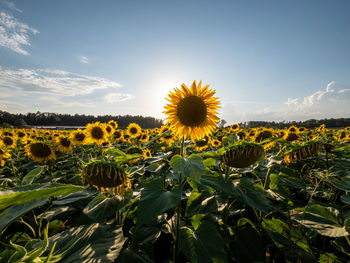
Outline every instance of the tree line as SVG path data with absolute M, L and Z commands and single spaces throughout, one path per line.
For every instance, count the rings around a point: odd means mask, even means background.
M 285 127 L 289 127 L 293 125 L 297 127 L 304 127 L 312 129 L 318 127 L 323 124 L 325 124 L 326 128 L 343 128 L 349 126 L 350 126 L 350 118 L 332 118 L 328 119 L 327 118 L 318 120 L 314 119 L 310 119 L 305 121 L 290 121 L 288 122 L 284 121 L 280 122 L 270 121 L 251 121 L 243 123 L 240 123 L 240 127 L 247 128 L 263 127 L 262 126 L 269 128 L 277 128 L 282 129 Z
M 135 123 L 139 124 L 142 128 L 146 129 L 150 129 L 163 126 L 163 120 L 152 117 L 136 116 L 126 115 L 122 116 L 118 115 L 103 115 L 96 116 L 92 115 L 78 114 L 70 115 L 72 114 L 65 114 L 42 112 L 39 111 L 35 113 L 18 114 L 14 114 L 4 111 L 0 111 L 0 126 L 4 127 L 13 126 L 17 127 L 32 126 L 84 126 L 89 123 L 92 123 L 98 121 L 103 122 L 107 122 L 111 120 L 115 120 L 118 124 L 119 128 L 124 129 L 131 123 Z

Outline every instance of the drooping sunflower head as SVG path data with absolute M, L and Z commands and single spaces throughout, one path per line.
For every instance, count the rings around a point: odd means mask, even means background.
M 217 116 L 217 108 L 219 108 L 219 103 L 218 98 L 213 97 L 215 90 L 210 90 L 208 85 L 201 87 L 201 80 L 197 86 L 195 80 L 189 90 L 184 83 L 181 86 L 181 90 L 177 88 L 169 94 L 167 99 L 169 103 L 165 107 L 164 113 L 168 116 L 167 121 L 176 137 L 182 138 L 182 137 L 186 138 L 191 137 L 192 141 L 203 138 L 205 135 L 209 136 L 215 128 L 216 124 L 219 120 Z
M 124 187 L 127 190 L 131 188 L 131 184 L 129 179 L 124 169 L 116 163 L 102 160 L 98 160 L 86 164 L 82 171 L 83 180 L 92 185 L 98 188 L 103 192 L 108 191 L 115 195 L 119 195 L 124 199 Z
M 49 144 L 42 142 L 33 142 L 27 145 L 25 150 L 28 156 L 34 160 L 35 162 L 39 162 L 40 163 L 46 161 L 51 160 L 56 158 L 54 150 Z
M 99 145 L 106 141 L 108 134 L 105 128 L 105 125 L 99 122 L 95 122 L 95 123 L 88 124 L 86 127 L 86 134 L 89 141 L 89 142 L 98 144 Z
M 265 156 L 265 152 L 263 147 L 259 144 L 251 143 L 245 143 L 228 150 L 222 155 L 221 160 L 225 165 L 236 168 L 244 168 L 249 166 L 253 164 Z
M 311 157 L 324 150 L 325 148 L 324 144 L 319 141 L 315 140 L 316 141 L 311 141 L 303 144 L 300 148 L 292 150 L 284 156 L 284 161 L 287 165 L 291 163 L 291 162 L 295 162 Z
M 295 132 L 288 132 L 284 135 L 283 139 L 290 142 L 294 142 L 299 140 L 300 138 L 300 136 Z
M 64 136 L 58 136 L 60 137 L 56 137 L 55 139 L 57 150 L 61 152 L 67 153 L 72 151 L 72 142 L 68 137 Z
M 127 128 L 126 131 L 127 134 L 132 138 L 136 138 L 141 135 L 142 130 L 140 126 L 138 124 L 134 123 L 130 123 Z
M 70 138 L 74 144 L 78 145 L 82 145 L 86 143 L 87 139 L 86 133 L 82 130 L 80 129 L 79 129 L 75 130 L 75 131 L 71 133 Z
M 261 142 L 265 140 L 266 139 L 273 137 L 274 133 L 274 131 L 270 129 L 264 129 L 260 131 L 255 134 L 254 141 L 259 142 Z

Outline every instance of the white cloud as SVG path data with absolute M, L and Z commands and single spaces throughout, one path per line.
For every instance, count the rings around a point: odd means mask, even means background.
M 25 55 L 30 55 L 22 46 L 30 46 L 29 37 L 32 34 L 37 34 L 40 32 L 36 29 L 32 28 L 26 24 L 19 21 L 11 15 L 4 12 L 0 12 L 0 46 L 11 49 L 15 52 Z
M 80 62 L 84 64 L 88 64 L 89 63 L 89 59 L 85 56 L 80 56 L 79 58 Z
M 325 90 L 319 90 L 310 95 L 306 96 L 303 98 L 288 98 L 286 103 L 272 107 L 264 107 L 263 105 L 257 110 L 255 109 L 251 111 L 239 111 L 240 106 L 244 106 L 244 102 L 240 105 L 236 105 L 229 103 L 224 104 L 221 118 L 225 119 L 230 123 L 254 120 L 279 121 L 299 120 L 333 118 L 348 117 L 350 114 L 350 88 L 340 87 L 334 80 L 326 86 Z
M 121 86 L 119 83 L 102 78 L 77 74 L 65 71 L 53 69 L 39 69 L 35 70 L 29 69 L 14 69 L 2 68 L 0 65 L 0 88 L 10 88 L 24 91 L 27 93 L 46 95 L 44 94 L 53 94 L 57 96 L 75 96 L 91 94 L 96 90 L 100 90 L 110 88 L 118 88 Z
M 5 0 L 1 0 L 0 3 L 9 9 L 13 11 L 16 11 L 22 13 L 22 10 L 18 9 L 13 2 L 12 2 Z
M 130 94 L 114 93 L 109 93 L 104 96 L 105 101 L 109 103 L 114 103 L 128 100 L 134 98 L 134 96 Z

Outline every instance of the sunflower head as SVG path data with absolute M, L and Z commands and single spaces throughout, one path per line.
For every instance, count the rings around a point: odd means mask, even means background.
M 142 133 L 139 138 L 139 141 L 144 143 L 149 141 L 150 137 L 147 133 Z
M 111 119 L 108 123 L 108 125 L 112 126 L 112 127 L 114 130 L 118 128 L 118 125 L 116 121 L 112 120 Z
M 42 162 L 51 160 L 56 158 L 54 150 L 49 144 L 41 142 L 32 142 L 26 146 L 26 151 L 27 155 L 35 161 L 40 163 Z
M 14 136 L 3 136 L 5 137 L 1 138 L 2 144 L 7 148 L 14 148 L 16 146 L 16 142 L 17 138 Z
M 150 150 L 146 148 L 147 149 L 143 149 L 143 155 L 145 159 L 148 158 L 152 157 L 151 151 Z
M 236 132 L 234 131 L 238 131 L 240 128 L 239 124 L 234 124 L 230 126 L 230 130 Z
M 198 140 L 196 140 L 194 144 L 194 149 L 195 147 L 196 151 L 202 151 L 206 149 L 210 144 L 210 140 L 208 136 L 206 136 L 202 139 Z
M 170 92 L 167 99 L 169 103 L 165 107 L 164 113 L 168 116 L 167 121 L 176 137 L 182 138 L 186 138 L 190 137 L 193 141 L 196 139 L 200 139 L 207 135 L 208 137 L 216 127 L 216 123 L 220 120 L 217 116 L 217 108 L 219 108 L 219 102 L 217 98 L 212 96 L 215 94 L 215 90 L 210 90 L 208 85 L 201 87 L 201 80 L 197 86 L 195 80 L 190 89 L 184 84 L 181 85 L 181 89 L 175 88 L 174 92 Z
M 67 153 L 72 151 L 72 142 L 68 137 L 64 136 L 60 136 L 55 139 L 57 150 L 61 152 Z
M 297 127 L 293 125 L 294 126 L 289 127 L 288 132 L 292 132 L 296 133 L 300 131 L 299 130 L 298 127 Z
M 285 140 L 291 142 L 297 141 L 301 138 L 300 137 L 296 132 L 287 132 L 283 138 Z
M 126 131 L 127 134 L 132 138 L 136 138 L 141 135 L 142 130 L 140 126 L 138 124 L 134 123 L 130 123 L 127 128 Z
M 260 131 L 255 135 L 254 140 L 254 141 L 259 142 L 261 142 L 265 140 L 266 139 L 273 137 L 274 133 L 274 131 L 270 129 L 264 129 Z
M 76 130 L 70 134 L 70 138 L 74 144 L 79 145 L 83 145 L 87 141 L 87 137 L 85 132 L 80 129 L 78 129 Z
M 219 139 L 215 139 L 211 141 L 211 145 L 214 147 L 219 147 L 221 145 L 221 141 L 217 140 Z
M 106 141 L 108 134 L 106 130 L 105 125 L 99 122 L 95 122 L 95 123 L 88 124 L 86 127 L 86 132 L 87 138 L 91 143 L 95 143 L 99 145 Z
M 262 146 L 258 144 L 251 143 L 247 144 L 248 143 L 239 145 L 238 146 L 228 150 L 222 155 L 221 160 L 225 165 L 236 168 L 244 168 L 249 166 L 253 164 L 257 161 L 265 156 L 265 152 L 263 146 Z
M 325 149 L 324 144 L 318 141 L 312 141 L 303 145 L 301 148 L 293 150 L 284 156 L 284 161 L 287 165 L 293 162 L 299 161 L 313 156 L 319 152 L 324 150 Z
M 124 169 L 116 163 L 102 160 L 97 160 L 99 161 L 94 161 L 86 164 L 82 171 L 83 180 L 92 185 L 98 188 L 105 193 L 105 190 L 109 191 L 113 194 L 119 194 L 124 199 L 124 188 L 129 189 L 131 188 L 131 184 L 128 178 Z
M 120 141 L 123 140 L 124 136 L 123 131 L 121 130 L 115 130 L 112 135 L 111 138 L 116 141 Z
M 237 136 L 239 137 L 239 140 L 243 140 L 248 137 L 249 137 L 249 134 L 245 131 L 243 130 L 241 130 L 237 132 Z

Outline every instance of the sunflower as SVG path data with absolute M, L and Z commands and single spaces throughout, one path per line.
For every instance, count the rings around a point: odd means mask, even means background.
M 81 145 L 85 144 L 86 140 L 87 142 L 87 137 L 84 131 L 80 129 L 78 129 L 74 131 L 70 134 L 70 138 L 75 145 Z
M 337 140 L 340 141 L 342 141 L 346 139 L 346 133 L 343 129 L 338 136 Z
M 297 141 L 301 138 L 300 137 L 296 132 L 288 132 L 288 134 L 287 132 L 283 138 L 285 140 L 291 142 Z
M 115 130 L 112 135 L 112 139 L 116 141 L 119 141 L 123 140 L 124 136 L 123 131 L 121 130 Z
M 237 136 L 239 137 L 239 140 L 243 140 L 248 137 L 249 137 L 249 134 L 245 131 L 243 130 L 241 130 L 237 132 Z
M 138 124 L 134 123 L 130 123 L 127 128 L 126 131 L 127 134 L 132 138 L 136 138 L 141 135 L 142 130 L 140 126 Z
M 322 151 L 325 149 L 324 144 L 318 141 L 313 141 L 313 142 L 303 145 L 301 148 L 294 150 L 285 155 L 283 160 L 287 165 L 293 162 L 299 161 L 313 156 Z
M 170 104 L 166 104 L 164 113 L 168 115 L 167 122 L 176 137 L 182 138 L 186 138 L 190 137 L 193 142 L 196 139 L 202 139 L 205 135 L 209 136 L 216 127 L 216 123 L 220 120 L 217 116 L 217 108 L 219 108 L 219 103 L 218 98 L 212 96 L 217 92 L 214 90 L 209 90 L 209 85 L 207 85 L 202 88 L 201 87 L 202 82 L 200 81 L 197 87 L 195 80 L 189 90 L 184 83 L 180 86 L 182 90 L 175 88 L 174 92 L 170 92 L 167 99 Z
M 234 124 L 230 126 L 230 131 L 233 131 L 234 132 L 239 130 L 240 128 L 239 124 Z
M 144 143 L 149 141 L 150 137 L 147 133 L 142 133 L 139 138 L 139 141 Z
M 249 166 L 253 164 L 260 159 L 265 157 L 265 152 L 263 146 L 262 146 L 258 144 L 251 143 L 247 144 L 242 144 L 228 150 L 222 155 L 221 160 L 225 165 L 236 168 L 244 168 Z
M 72 151 L 72 141 L 68 138 L 65 136 L 60 136 L 56 138 L 55 137 L 56 146 L 58 151 L 62 152 L 67 153 Z
M 103 143 L 106 139 L 108 135 L 106 129 L 105 130 L 105 125 L 100 123 L 101 122 L 96 122 L 94 123 L 88 124 L 86 127 L 86 132 L 89 142 L 98 144 L 99 145 Z
M 288 132 L 294 132 L 295 133 L 299 132 L 299 131 L 298 127 L 297 127 L 293 125 L 290 127 L 289 126 Z
M 17 138 L 13 135 L 11 136 L 5 136 L 2 138 L 1 139 L 2 144 L 7 148 L 14 148 L 16 145 Z
M 107 124 L 113 127 L 114 130 L 118 128 L 118 125 L 116 121 L 112 120 L 110 120 Z
M 264 129 L 260 131 L 255 135 L 254 140 L 256 142 L 261 142 L 265 140 L 266 139 L 273 137 L 274 133 L 274 131 L 270 129 Z
M 124 200 L 124 187 L 127 190 L 131 188 L 131 183 L 124 169 L 116 163 L 102 160 L 97 160 L 99 161 L 94 161 L 86 164 L 82 171 L 83 180 L 92 185 L 100 189 L 102 192 L 109 191 L 113 194 L 117 195 L 119 194 Z
M 194 144 L 194 147 L 196 151 L 202 151 L 208 148 L 209 144 L 210 144 L 210 140 L 208 136 L 205 136 L 204 138 L 200 140 L 196 140 Z
M 4 166 L 5 164 L 5 160 L 3 159 L 7 159 L 11 157 L 11 156 L 6 150 L 1 147 L 0 148 L 0 166 Z
M 150 150 L 146 148 L 147 149 L 143 149 L 143 154 L 144 158 L 148 158 L 152 157 L 151 152 Z
M 217 140 L 219 139 L 215 139 L 211 141 L 211 145 L 214 147 L 219 147 L 221 145 L 221 141 Z
M 106 132 L 109 134 L 107 135 L 111 135 L 114 131 L 116 129 L 112 128 L 114 127 L 108 124 L 105 126 Z
M 56 158 L 54 150 L 51 146 L 46 143 L 40 142 L 33 142 L 27 145 L 25 150 L 28 156 L 34 160 L 35 161 L 40 163 L 46 161 L 51 160 Z

